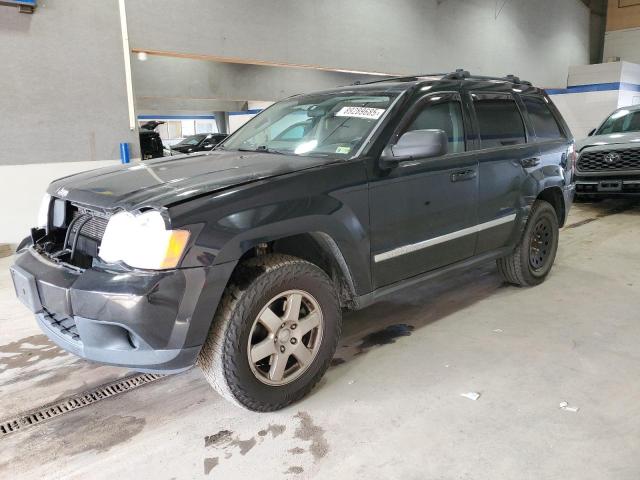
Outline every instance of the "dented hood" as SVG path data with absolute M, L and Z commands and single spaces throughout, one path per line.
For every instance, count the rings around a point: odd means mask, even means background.
M 108 210 L 119 208 L 130 210 L 145 207 L 160 207 L 195 196 L 213 192 L 241 184 L 303 170 L 330 163 L 336 162 L 336 158 L 325 158 L 293 156 L 259 152 L 214 151 L 181 156 L 166 157 L 134 164 L 121 165 L 93 170 L 58 179 L 49 185 L 48 194 L 82 204 Z

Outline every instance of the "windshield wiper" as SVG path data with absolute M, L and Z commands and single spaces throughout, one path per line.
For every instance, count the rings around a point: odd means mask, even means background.
M 240 148 L 236 149 L 239 151 L 246 152 L 260 152 L 276 154 L 281 154 L 283 155 L 287 153 L 278 150 L 269 148 L 265 145 L 260 145 L 254 149 Z

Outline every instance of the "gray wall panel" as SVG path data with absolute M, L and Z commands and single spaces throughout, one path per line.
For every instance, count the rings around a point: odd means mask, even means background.
M 361 1 L 327 0 L 317 1 L 295 0 L 184 0 L 178 4 L 171 0 L 128 0 L 132 48 L 259 60 L 277 63 L 315 65 L 324 67 L 399 74 L 449 70 L 461 66 L 479 73 L 490 74 L 515 73 L 546 86 L 564 86 L 568 65 L 589 63 L 589 9 L 579 0 L 371 0 Z
M 138 148 L 137 135 L 129 130 L 123 57 L 117 0 L 42 0 L 33 15 L 19 14 L 16 8 L 0 6 L 0 165 L 72 161 L 119 159 L 119 142 L 130 142 L 136 154 Z

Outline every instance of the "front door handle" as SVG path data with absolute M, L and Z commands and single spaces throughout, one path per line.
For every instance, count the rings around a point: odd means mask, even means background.
M 474 169 L 466 169 L 468 170 L 463 170 L 452 173 L 450 178 L 452 182 L 456 182 L 461 181 L 470 180 L 476 177 L 476 170 Z
M 540 163 L 540 159 L 536 157 L 530 157 L 532 158 L 521 159 L 520 161 L 521 165 L 525 168 L 530 168 L 538 166 Z

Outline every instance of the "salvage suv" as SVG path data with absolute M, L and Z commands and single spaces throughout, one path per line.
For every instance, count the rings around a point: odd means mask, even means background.
M 362 308 L 391 293 L 446 273 L 494 260 L 505 281 L 522 286 L 539 285 L 548 275 L 557 252 L 559 227 L 565 222 L 573 198 L 574 142 L 564 121 L 545 93 L 514 76 L 499 78 L 479 77 L 460 70 L 453 73 L 403 77 L 288 98 L 262 112 L 209 153 L 106 168 L 59 179 L 50 185 L 29 243 L 18 251 L 11 270 L 17 295 L 33 311 L 42 330 L 60 347 L 89 360 L 151 372 L 178 373 L 197 363 L 212 386 L 226 398 L 250 410 L 272 412 L 307 395 L 328 368 L 340 337 L 342 311 Z
M 576 192 L 578 196 L 583 198 L 640 194 L 640 106 L 633 106 L 621 108 L 612 113 L 598 128 L 591 131 L 588 138 L 577 143 L 578 158 L 576 176 Z

